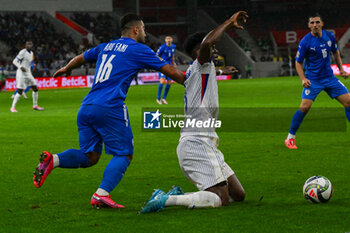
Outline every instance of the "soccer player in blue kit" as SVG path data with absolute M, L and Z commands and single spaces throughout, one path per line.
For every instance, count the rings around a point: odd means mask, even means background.
M 167 62 L 167 63 L 176 67 L 175 59 L 174 52 L 175 54 L 176 45 L 172 44 L 173 40 L 174 39 L 170 36 L 166 36 L 165 39 L 165 43 L 160 46 L 156 54 Z M 159 104 L 168 104 L 166 100 L 169 90 L 171 86 L 171 79 L 165 75 L 161 73 L 159 73 L 160 82 L 158 86 L 158 89 L 156 102 Z M 165 88 L 162 99 L 161 95 L 164 84 L 166 84 Z
M 294 115 L 292 119 L 289 133 L 285 141 L 285 145 L 290 149 L 297 149 L 295 142 L 295 136 L 297 131 L 303 120 L 319 93 L 324 90 L 332 99 L 335 98 L 345 107 L 346 118 L 350 121 L 350 95 L 346 87 L 334 75 L 330 65 L 330 61 L 331 51 L 335 56 L 336 63 L 340 71 L 340 75 L 346 79 L 348 78 L 348 73 L 343 70 L 339 49 L 338 50 L 334 35 L 330 32 L 322 30 L 323 24 L 322 17 L 318 14 L 309 17 L 308 25 L 310 32 L 300 41 L 296 58 L 296 70 L 302 82 L 303 89 L 301 105 Z M 305 75 L 302 64 L 305 59 Z
M 102 207 L 123 208 L 124 206 L 115 203 L 110 197 L 110 193 L 121 180 L 133 157 L 133 135 L 131 130 L 127 108 L 124 102 L 131 82 L 135 74 L 142 69 L 154 69 L 160 71 L 179 83 L 183 84 L 185 78 L 183 73 L 170 65 L 156 55 L 148 46 L 144 45 L 146 35 L 143 21 L 135 14 L 128 13 L 121 18 L 122 38 L 110 42 L 101 44 L 73 58 L 67 65 L 56 72 L 53 76 L 69 75 L 72 69 L 79 67 L 86 62 L 96 62 L 96 71 L 92 89 L 84 99 L 77 116 L 80 149 L 69 149 L 61 153 L 54 154 L 44 151 L 40 156 L 40 162 L 34 173 L 33 179 L 34 185 L 38 188 L 42 186 L 46 178 L 55 167 L 68 168 L 90 167 L 98 162 L 102 152 L 102 145 L 104 142 L 106 154 L 114 155 L 105 169 L 101 184 L 90 200 L 93 207 Z

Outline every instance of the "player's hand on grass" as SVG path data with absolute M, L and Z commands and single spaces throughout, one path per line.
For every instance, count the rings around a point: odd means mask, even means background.
M 305 89 L 306 88 L 311 86 L 311 84 L 310 80 L 309 80 L 305 78 L 306 79 L 302 80 L 302 85 Z
M 222 74 L 225 75 L 231 75 L 239 71 L 234 67 L 232 66 L 227 66 L 222 69 L 220 70 L 222 70 Z
M 24 67 L 20 67 L 20 68 L 22 72 L 26 72 L 26 69 Z
M 56 71 L 53 76 L 55 77 L 62 76 L 70 76 L 71 72 L 72 71 L 66 68 L 67 67 L 62 67 L 62 68 Z
M 340 71 L 340 77 L 341 75 L 344 79 L 348 79 L 349 78 L 349 74 L 345 71 Z
M 246 11 L 239 11 L 236 13 L 229 19 L 232 23 L 234 28 L 240 29 L 244 29 L 244 27 L 238 24 L 238 21 L 243 21 L 241 22 L 246 23 L 248 16 Z

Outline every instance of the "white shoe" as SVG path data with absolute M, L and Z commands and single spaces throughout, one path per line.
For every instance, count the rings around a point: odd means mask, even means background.
M 164 99 L 162 99 L 160 100 L 162 104 L 168 104 L 166 100 Z
M 157 104 L 161 104 L 160 105 L 162 104 L 161 100 L 157 99 L 156 100 Z
M 27 95 L 23 92 L 22 95 L 24 99 L 28 99 Z
M 18 112 L 15 108 L 11 108 L 10 111 L 13 112 Z

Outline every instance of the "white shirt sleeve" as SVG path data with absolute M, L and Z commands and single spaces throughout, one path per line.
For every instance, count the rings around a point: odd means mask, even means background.
M 21 67 L 21 63 L 24 57 L 24 50 L 21 50 L 18 55 L 17 55 L 13 61 L 13 64 L 18 68 L 19 68 Z

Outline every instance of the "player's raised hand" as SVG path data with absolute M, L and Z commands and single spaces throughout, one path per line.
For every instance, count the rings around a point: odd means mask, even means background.
M 305 89 L 306 88 L 311 86 L 311 81 L 305 78 L 306 79 L 302 80 L 302 85 Z
M 232 22 L 233 23 L 233 27 L 239 29 L 244 29 L 244 27 L 243 26 L 238 24 L 238 21 L 243 21 L 241 22 L 246 23 L 248 16 L 246 11 L 239 11 L 235 13 L 230 19 Z
M 340 77 L 341 75 L 344 79 L 348 79 L 349 78 L 349 74 L 345 71 L 340 71 Z
M 222 69 L 220 70 L 222 70 L 222 74 L 225 75 L 230 75 L 235 73 L 239 71 L 234 67 L 232 66 L 227 66 Z
M 53 76 L 55 77 L 62 76 L 70 76 L 71 72 L 71 70 L 67 69 L 66 65 L 65 67 L 63 67 L 56 71 Z

